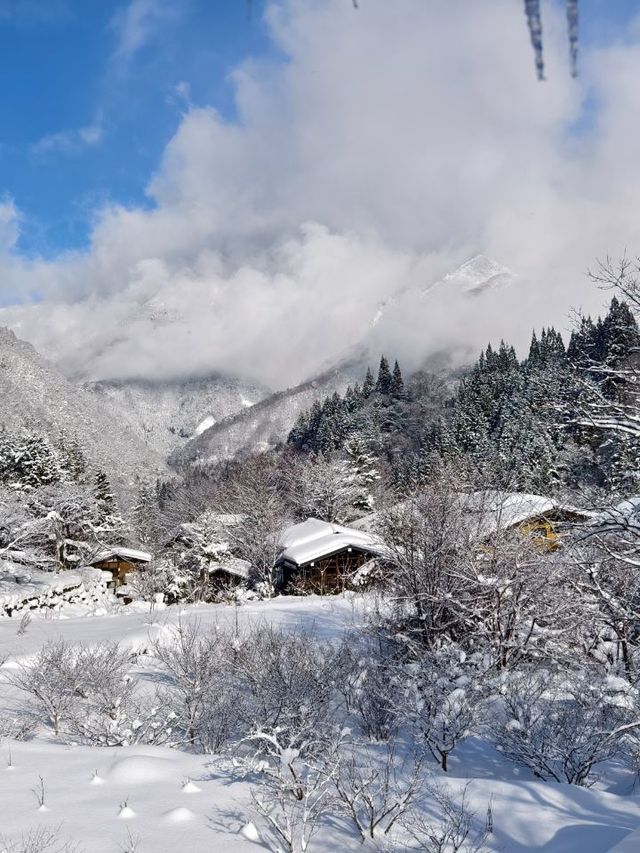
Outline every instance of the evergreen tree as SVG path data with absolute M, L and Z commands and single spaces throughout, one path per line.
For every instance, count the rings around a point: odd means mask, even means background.
M 391 385 L 391 396 L 395 399 L 404 399 L 405 395 L 405 390 L 404 381 L 398 361 L 396 359 L 393 370 Z
M 373 374 L 370 367 L 368 367 L 362 387 L 362 396 L 364 399 L 368 399 L 373 391 L 375 386 Z
M 354 473 L 354 481 L 358 487 L 352 504 L 355 508 L 364 512 L 370 511 L 373 507 L 374 502 L 371 490 L 375 482 L 380 479 L 375 457 L 367 448 L 366 444 L 360 436 L 355 436 L 345 443 L 345 451 L 352 465 Z
M 535 330 L 533 330 L 527 361 L 528 366 L 538 367 L 540 361 L 540 347 Z
M 375 388 L 375 391 L 380 394 L 387 396 L 391 394 L 393 380 L 388 361 L 384 355 L 382 355 L 380 362 Z
M 63 471 L 59 456 L 44 436 L 27 433 L 23 436 L 15 437 L 5 435 L 3 449 L 4 458 L 0 464 L 0 468 L 6 481 L 19 486 L 36 487 L 58 483 L 63 479 Z
M 98 471 L 94 478 L 94 487 L 93 491 L 97 509 L 97 515 L 101 520 L 105 520 L 114 514 L 116 503 L 107 475 L 102 471 Z
M 640 344 L 640 335 L 637 323 L 634 316 L 626 302 L 619 300 L 614 296 L 611 302 L 609 311 L 602 325 L 602 347 L 604 359 L 609 366 L 618 367 L 633 353 L 637 351 Z
M 63 435 L 60 440 L 58 448 L 62 467 L 72 481 L 77 482 L 82 482 L 87 470 L 87 462 L 83 452 L 81 446 L 76 438 L 69 440 Z

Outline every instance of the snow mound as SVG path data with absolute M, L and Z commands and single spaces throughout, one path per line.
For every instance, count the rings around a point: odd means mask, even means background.
M 136 815 L 135 811 L 129 807 L 125 805 L 120 810 L 118 816 L 119 819 L 133 819 Z
M 200 788 L 191 781 L 187 781 L 182 787 L 182 792 L 188 794 L 201 792 L 201 788 Z
M 166 821 L 172 823 L 183 823 L 191 820 L 196 816 L 193 812 L 187 808 L 183 807 L 178 807 L 164 813 L 163 818 Z
M 123 784 L 133 785 L 166 780 L 172 777 L 174 772 L 173 764 L 170 760 L 165 758 L 141 755 L 134 755 L 117 760 L 111 765 L 108 775 L 110 781 Z
M 259 833 L 254 823 L 250 822 L 240 830 L 240 834 L 248 840 L 252 842 L 259 843 L 261 842 L 261 838 Z

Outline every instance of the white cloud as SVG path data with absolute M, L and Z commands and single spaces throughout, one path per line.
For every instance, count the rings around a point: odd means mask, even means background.
M 100 114 L 93 123 L 81 127 L 48 134 L 44 136 L 31 146 L 31 155 L 40 156 L 55 153 L 61 153 L 69 155 L 78 153 L 85 149 L 98 145 L 103 140 L 104 130 L 102 117 Z
M 135 55 L 143 49 L 156 32 L 159 24 L 174 13 L 168 0 L 131 0 L 114 17 L 111 22 L 111 27 L 116 35 L 116 45 L 112 55 L 112 63 L 121 70 L 125 70 Z
M 570 79 L 563 17 L 547 17 L 546 52 L 549 83 L 537 83 L 521 5 L 505 0 L 465 4 L 465 14 L 449 0 L 367 0 L 356 13 L 345 0 L 287 0 L 272 6 L 268 18 L 279 47 L 290 58 L 286 64 L 245 64 L 234 73 L 239 120 L 228 124 L 212 109 L 190 107 L 148 187 L 153 210 L 110 207 L 99 212 L 88 251 L 49 263 L 0 257 L 0 274 L 14 289 L 43 294 L 44 303 L 5 310 L 3 319 L 59 359 L 68 371 L 92 377 L 173 375 L 227 370 L 282 385 L 300 379 L 343 352 L 365 332 L 379 302 L 396 291 L 425 285 L 474 253 L 484 251 L 528 279 L 526 291 L 472 310 L 444 294 L 436 307 L 419 318 L 405 317 L 390 334 L 389 346 L 409 341 L 416 360 L 439 346 L 467 343 L 480 347 L 489 335 L 524 342 L 534 324 L 564 324 L 571 307 L 597 307 L 604 301 L 583 275 L 595 257 L 634 249 L 639 242 L 640 165 L 634 148 L 640 126 L 640 40 L 582 53 L 580 80 Z M 131 56 L 144 42 L 145 26 L 138 21 L 122 41 L 122 56 Z M 587 101 L 599 104 L 591 129 L 580 137 L 571 132 Z M 139 16 L 149 4 L 134 0 Z
M 20 236 L 20 216 L 13 199 L 6 199 L 0 203 L 0 252 L 8 253 L 14 249 Z

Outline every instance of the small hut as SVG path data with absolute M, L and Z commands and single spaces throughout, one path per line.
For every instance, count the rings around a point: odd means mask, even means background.
M 120 586 L 126 583 L 126 576 L 140 567 L 151 562 L 152 555 L 143 551 L 126 548 L 117 547 L 110 549 L 106 549 L 98 553 L 90 563 L 91 566 L 111 573 L 113 579 L 110 586 Z
M 277 586 L 286 591 L 304 590 L 322 594 L 342 591 L 357 572 L 374 558 L 382 553 L 382 544 L 373 535 L 337 524 L 329 523 L 310 517 L 304 522 L 291 526 L 284 531 L 279 542 L 280 551 L 275 565 Z

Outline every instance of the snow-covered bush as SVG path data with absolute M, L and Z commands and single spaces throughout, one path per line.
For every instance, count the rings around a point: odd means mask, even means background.
M 330 646 L 322 645 L 312 636 L 301 633 L 288 633 L 284 630 L 265 625 L 253 628 L 234 640 L 230 667 L 237 691 L 245 698 L 240 707 L 241 720 L 253 743 L 262 746 L 267 753 L 272 747 L 271 736 L 276 734 L 280 745 L 306 755 L 321 753 L 335 723 L 335 705 L 333 701 L 337 679 L 342 677 L 336 666 L 337 652 Z
M 79 699 L 83 676 L 82 670 L 78 663 L 78 656 L 73 647 L 60 640 L 47 643 L 30 662 L 21 665 L 10 677 L 11 682 L 28 696 L 27 710 L 38 720 L 46 719 L 52 727 L 55 734 L 60 734 L 62 722 L 66 722 L 68 714 Z
M 509 673 L 502 679 L 503 717 L 493 717 L 488 727 L 499 750 L 512 760 L 527 767 L 539 778 L 585 786 L 592 784 L 596 765 L 619 755 L 625 735 L 640 725 L 635 691 L 628 684 L 621 689 L 622 679 L 610 679 L 589 672 L 561 673 L 526 669 Z
M 46 644 L 30 662 L 21 665 L 10 677 L 11 682 L 27 696 L 24 711 L 34 727 L 46 720 L 52 727 L 55 734 L 70 739 L 98 745 L 117 746 L 138 743 L 154 744 L 166 742 L 172 732 L 171 713 L 152 695 L 144 695 L 129 672 L 131 664 L 128 654 L 115 643 L 97 648 L 69 645 L 60 640 Z
M 476 666 L 467 661 L 465 654 L 454 647 L 448 647 L 432 654 L 426 654 L 416 662 L 405 665 L 403 669 L 403 689 L 397 714 L 409 727 L 417 741 L 425 744 L 445 772 L 448 768 L 448 758 L 457 745 L 471 734 L 478 731 L 484 710 L 483 674 L 477 670 Z
M 234 684 L 229 665 L 233 653 L 232 636 L 224 632 L 205 633 L 197 622 L 180 623 L 166 636 L 154 645 L 154 653 L 167 677 L 168 687 L 161 692 L 161 698 L 174 717 L 174 737 L 182 738 L 184 743 L 205 753 L 218 752 L 233 736 L 238 734 L 243 704 L 243 695 Z
M 433 782 L 429 782 L 426 787 L 426 793 L 435 806 L 427 812 L 423 809 L 412 809 L 401 819 L 402 826 L 408 838 L 402 838 L 402 845 L 398 844 L 389 848 L 392 851 L 419 851 L 423 853 L 489 853 L 488 837 L 489 833 L 487 826 L 480 822 L 470 806 L 467 787 L 463 791 L 461 797 L 457 799 Z
M 367 635 L 358 642 L 356 638 L 351 637 L 344 641 L 340 650 L 337 665 L 340 669 L 341 677 L 338 682 L 344 698 L 346 709 L 360 728 L 364 736 L 374 741 L 386 741 L 396 733 L 399 723 L 398 709 L 400 694 L 398 678 L 399 670 L 398 662 L 388 644 L 374 636 Z

